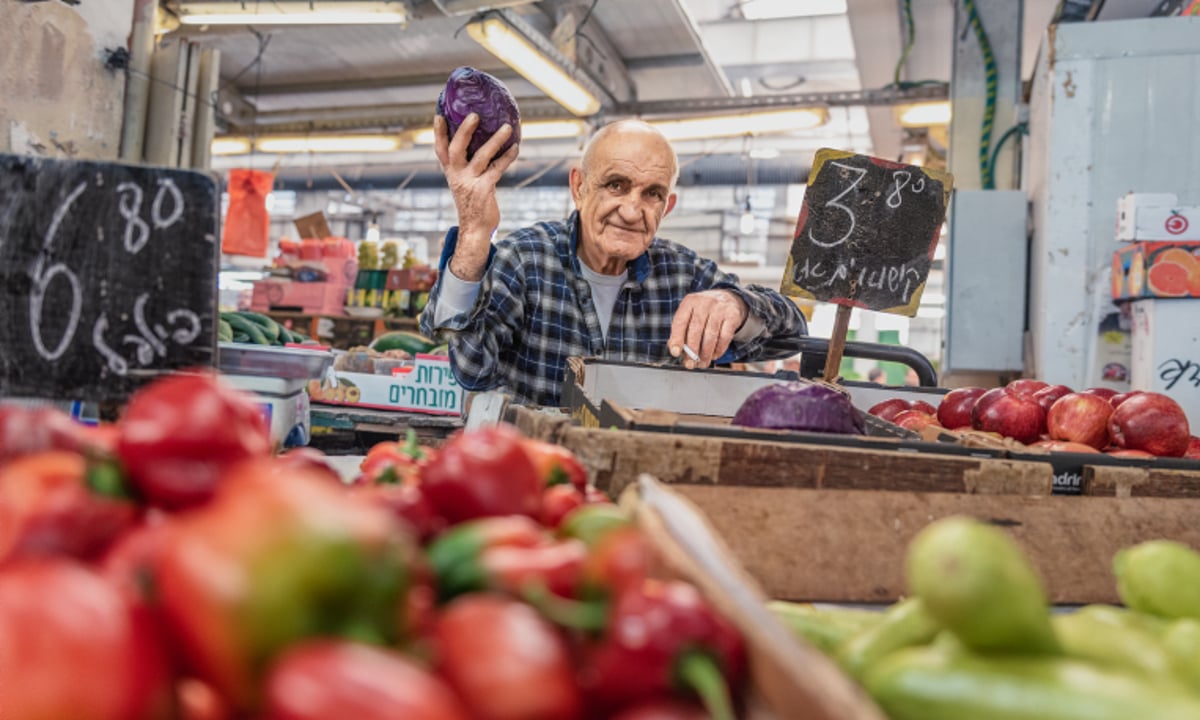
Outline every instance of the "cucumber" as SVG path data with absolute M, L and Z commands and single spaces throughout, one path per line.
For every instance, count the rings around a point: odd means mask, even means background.
M 1053 616 L 1052 623 L 1065 653 L 1069 656 L 1114 669 L 1150 678 L 1185 678 L 1184 668 L 1154 635 L 1128 620 L 1115 608 L 1093 606 L 1083 608 L 1076 612 Z
M 1061 651 L 1051 623 L 1046 596 L 1040 581 L 1021 549 L 1007 534 L 993 526 L 966 517 L 951 517 L 933 523 L 921 531 L 909 546 L 906 562 L 906 572 L 909 589 L 922 600 L 930 615 L 959 638 L 969 650 L 985 653 L 1053 654 Z
M 437 345 L 428 339 L 418 334 L 405 331 L 392 331 L 376 337 L 370 344 L 370 349 L 382 352 L 390 350 L 402 350 L 414 355 L 427 353 Z
M 235 331 L 232 335 L 232 342 L 236 343 L 240 343 L 247 344 L 252 343 L 250 336 L 243 332 L 239 331 Z
M 233 342 L 233 332 L 232 327 L 225 319 L 219 319 L 218 321 L 217 338 L 219 342 Z
M 252 311 L 238 311 L 238 315 L 259 326 L 263 333 L 270 343 L 274 344 L 278 342 L 282 328 L 276 321 L 269 317 Z
M 1173 621 L 1167 625 L 1162 637 L 1163 645 L 1183 670 L 1185 680 L 1196 690 L 1200 690 L 1200 621 L 1188 618 Z
M 247 319 L 236 313 L 221 313 L 221 319 L 229 323 L 235 335 L 241 333 L 249 337 L 249 342 L 261 345 L 270 345 L 271 343 L 261 329 L 258 324 Z
M 1169 619 L 1186 618 L 1200 619 L 1200 554 L 1182 543 L 1172 541 L 1158 540 L 1143 543 L 1118 551 L 1114 557 L 1113 566 L 1117 581 L 1118 594 L 1128 608 Z
M 768 609 L 797 637 L 810 644 L 825 654 L 831 656 L 842 643 L 860 629 L 852 625 L 839 623 L 821 615 L 819 610 L 797 604 L 773 602 L 768 604 Z
M 852 636 L 839 646 L 836 657 L 840 665 L 853 677 L 860 680 L 871 666 L 883 658 L 900 649 L 930 643 L 942 628 L 926 611 L 920 598 L 912 597 L 897 603 L 887 610 L 882 621 Z
M 1200 717 L 1200 700 L 1173 687 L 1068 658 L 1007 656 L 985 657 L 929 646 L 902 650 L 888 656 L 868 671 L 864 686 L 891 720 L 1131 720 L 1138 718 L 1158 720 L 1193 720 Z

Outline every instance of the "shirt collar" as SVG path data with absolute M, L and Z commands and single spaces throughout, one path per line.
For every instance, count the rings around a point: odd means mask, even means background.
M 580 220 L 578 211 L 572 211 L 568 219 L 569 235 L 568 239 L 570 262 L 570 266 L 577 275 L 581 275 L 580 261 L 578 257 L 577 248 L 580 230 Z M 629 276 L 639 284 L 644 282 L 650 274 L 650 264 L 648 252 L 644 252 L 629 264 Z

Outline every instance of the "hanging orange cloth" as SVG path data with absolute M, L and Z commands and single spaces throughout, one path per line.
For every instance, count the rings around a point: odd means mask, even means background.
M 228 187 L 229 203 L 223 230 L 222 249 L 224 253 L 266 258 L 268 253 L 270 221 L 265 201 L 273 186 L 274 172 L 249 169 L 231 169 L 229 176 Z

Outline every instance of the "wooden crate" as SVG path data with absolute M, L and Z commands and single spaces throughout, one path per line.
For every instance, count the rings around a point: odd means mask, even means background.
M 888 603 L 904 596 L 903 563 L 908 542 L 930 521 L 953 515 L 970 515 L 1006 528 L 1020 543 L 1041 573 L 1052 601 L 1061 605 L 1118 601 L 1110 563 L 1117 549 L 1151 539 L 1168 538 L 1200 548 L 1200 505 L 1192 474 L 1137 468 L 1118 476 L 1112 467 L 1094 467 L 1084 485 L 1088 496 L 1051 495 L 1052 471 L 1047 463 L 736 439 L 719 437 L 576 427 L 565 416 L 512 408 L 508 418 L 527 434 L 562 444 L 580 456 L 597 486 L 617 495 L 642 473 L 653 475 L 699 506 L 739 560 L 773 598 L 811 601 Z

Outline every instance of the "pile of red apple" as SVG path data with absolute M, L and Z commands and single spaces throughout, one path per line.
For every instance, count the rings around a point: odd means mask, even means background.
M 892 397 L 873 406 L 868 413 L 915 431 L 931 425 L 953 430 L 972 430 L 1009 438 L 1024 444 L 1063 452 L 1103 452 L 1110 455 L 1132 457 L 1183 457 L 1200 460 L 1200 437 L 1192 436 L 1185 413 L 1176 401 L 1163 394 L 1136 390 L 1122 393 L 1099 387 L 1076 392 L 1064 385 L 1051 385 L 1035 379 L 1019 379 L 999 388 L 962 387 L 954 389 L 945 394 L 936 408 L 923 401 Z

